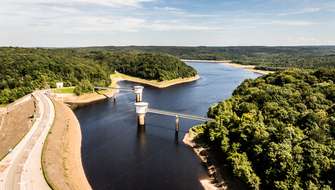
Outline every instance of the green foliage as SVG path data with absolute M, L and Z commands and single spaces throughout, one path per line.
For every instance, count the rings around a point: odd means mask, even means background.
M 80 95 L 84 93 L 86 93 L 93 92 L 94 88 L 94 87 L 90 82 L 89 80 L 83 80 L 79 82 L 78 85 L 77 84 L 73 91 L 76 95 Z
M 76 91 L 77 95 L 90 90 L 85 86 L 88 81 L 95 86 L 106 86 L 110 84 L 110 75 L 116 70 L 128 74 L 146 79 L 163 80 L 168 80 L 183 77 L 195 76 L 196 71 L 175 57 L 163 54 L 119 52 L 92 51 L 79 48 L 77 49 L 52 49 L 30 48 L 0 48 L 0 104 L 4 104 L 12 102 L 26 94 L 30 93 L 36 89 L 55 87 L 56 82 L 62 81 L 66 87 L 73 86 L 77 86 Z
M 216 118 L 216 122 L 208 123 L 206 125 L 198 126 L 195 132 L 200 131 L 209 146 L 220 147 L 226 161 L 230 164 L 233 173 L 253 189 L 328 189 L 335 188 L 335 102 L 334 95 L 335 69 L 322 69 L 315 71 L 293 69 L 268 75 L 252 80 L 246 80 L 233 92 L 233 96 L 229 99 L 211 107 L 208 112 L 209 117 Z
M 74 88 L 76 87 L 65 87 L 61 88 L 57 88 L 52 91 L 55 93 L 64 93 L 65 94 L 70 93 L 74 93 Z
M 180 60 L 175 57 L 166 54 L 148 53 L 143 53 L 125 52 L 119 53 L 103 52 L 92 52 L 91 57 L 96 60 L 98 60 L 102 63 L 107 65 L 108 67 L 113 68 L 119 72 L 133 76 L 145 79 L 152 80 L 160 80 L 158 81 L 170 80 L 178 78 L 185 78 L 194 76 L 198 73 L 193 68 L 187 65 Z
M 233 169 L 234 174 L 239 177 L 244 181 L 251 187 L 255 189 L 259 189 L 260 184 L 260 180 L 253 170 L 251 164 L 248 160 L 248 158 L 246 154 L 245 153 L 241 154 L 236 152 L 232 153 L 230 153 L 227 159 L 230 163 Z
M 236 63 L 248 65 L 256 65 L 261 70 L 280 70 L 283 68 L 291 67 L 302 68 L 317 68 L 324 67 L 333 68 L 335 65 L 335 46 L 310 46 L 288 47 L 265 47 L 261 46 L 229 47 L 175 47 L 171 46 L 167 47 L 161 46 L 129 46 L 127 47 L 109 47 L 89 48 L 87 49 L 94 50 L 123 51 L 128 51 L 156 53 L 165 53 L 173 55 L 183 59 L 216 60 L 231 60 Z

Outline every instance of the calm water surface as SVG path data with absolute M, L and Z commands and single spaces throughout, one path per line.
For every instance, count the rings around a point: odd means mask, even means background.
M 186 131 L 198 122 L 181 119 L 181 131 L 176 138 L 174 132 L 175 118 L 150 114 L 146 115 L 146 125 L 145 130 L 138 130 L 133 103 L 135 98 L 133 94 L 121 92 L 117 98 L 116 105 L 111 101 L 106 101 L 78 109 L 76 113 L 81 125 L 83 138 L 82 147 L 82 158 L 85 171 L 91 186 L 95 189 L 100 190 L 123 189 L 175 189 L 191 190 L 202 189 L 199 179 L 207 177 L 206 171 L 190 148 L 183 144 L 182 140 Z M 144 101 L 149 102 L 149 107 L 178 112 L 201 115 L 205 116 L 208 108 L 212 104 L 229 97 L 235 88 L 245 79 L 258 77 L 259 75 L 248 71 L 219 64 L 203 63 L 187 63 L 199 71 L 201 79 L 195 82 L 171 87 L 164 89 L 158 89 L 146 86 L 144 90 Z M 135 83 L 125 82 L 120 82 L 121 87 L 132 87 Z

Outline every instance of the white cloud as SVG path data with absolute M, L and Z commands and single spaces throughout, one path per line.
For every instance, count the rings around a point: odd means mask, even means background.
M 299 20 L 274 20 L 269 23 L 270 24 L 274 25 L 287 26 L 295 26 L 300 27 L 298 26 L 302 27 L 315 25 L 319 24 L 314 22 L 309 21 Z
M 117 7 L 126 6 L 138 7 L 139 6 L 143 3 L 147 2 L 151 2 L 155 0 L 73 0 L 79 2 L 83 2 L 95 4 L 99 4 L 109 6 L 113 6 Z
M 73 28 L 75 31 L 84 32 L 92 32 L 96 31 L 105 32 L 136 32 L 145 24 L 145 20 L 137 18 L 127 17 L 94 17 L 90 16 L 92 17 L 87 16 L 89 17 L 81 17 L 77 19 L 74 20 L 76 24 L 75 24 Z
M 312 44 L 319 42 L 334 42 L 333 34 L 335 30 L 331 17 L 315 18 L 300 14 L 323 12 L 332 8 L 318 5 L 300 9 L 289 9 L 290 11 L 278 13 L 272 10 L 256 12 L 234 10 L 210 11 L 212 10 L 201 11 L 190 9 L 177 8 L 170 4 L 160 4 L 160 0 L 0 0 L 0 24 L 2 28 L 0 32 L 0 45 L 25 44 L 63 44 L 76 45 L 80 44 L 103 45 L 109 45 L 114 42 L 120 45 L 147 43 L 157 45 L 171 45 L 175 44 L 184 45 L 190 44 L 195 45 L 227 45 L 226 43 L 242 45 L 251 44 L 259 45 L 273 42 L 278 44 L 288 42 Z M 305 33 L 306 38 L 294 38 L 298 32 L 302 37 Z M 325 36 L 313 39 L 313 35 Z
M 299 10 L 284 12 L 278 14 L 278 16 L 287 16 L 296 15 L 307 14 L 319 12 L 323 9 L 316 7 L 312 7 L 310 8 L 304 8 Z
M 206 25 L 201 24 L 189 23 L 178 20 L 172 20 L 168 21 L 147 21 L 145 25 L 144 25 L 146 29 L 158 31 L 221 31 L 225 29 L 222 27 Z

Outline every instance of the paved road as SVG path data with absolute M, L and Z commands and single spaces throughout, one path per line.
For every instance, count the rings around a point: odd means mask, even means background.
M 7 155 L 0 163 L 0 190 L 48 190 L 50 189 L 44 178 L 43 173 L 41 167 L 41 157 L 43 145 L 50 128 L 53 122 L 55 114 L 53 105 L 50 99 L 41 92 L 35 92 L 34 94 L 36 98 L 38 107 L 38 111 L 37 118 L 34 123 L 32 128 L 10 154 Z

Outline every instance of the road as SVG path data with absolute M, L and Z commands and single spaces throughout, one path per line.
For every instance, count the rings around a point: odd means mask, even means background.
M 35 98 L 36 96 L 38 110 L 37 117 L 31 129 L 15 148 L 0 162 L 0 190 L 50 190 L 50 188 L 45 180 L 43 175 L 41 163 L 41 159 L 43 144 L 52 125 L 55 115 L 54 107 L 50 99 L 45 95 L 43 91 L 39 91 L 34 93 Z

